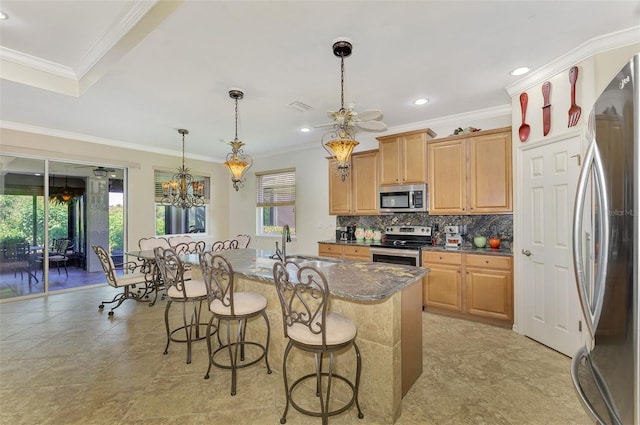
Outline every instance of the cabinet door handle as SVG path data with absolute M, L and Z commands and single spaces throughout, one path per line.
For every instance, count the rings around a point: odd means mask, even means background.
M 533 254 L 528 250 L 523 249 L 522 251 L 522 255 L 523 254 L 526 256 L 530 256 Z

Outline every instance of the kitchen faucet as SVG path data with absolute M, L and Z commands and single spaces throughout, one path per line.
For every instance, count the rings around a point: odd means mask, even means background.
M 290 229 L 289 225 L 285 224 L 282 231 L 282 250 L 280 250 L 278 246 L 278 242 L 276 242 L 276 251 L 275 256 L 279 258 L 282 262 L 286 262 L 286 243 L 291 241 Z

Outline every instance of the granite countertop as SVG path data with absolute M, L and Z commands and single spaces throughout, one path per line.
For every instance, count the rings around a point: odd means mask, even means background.
M 342 298 L 366 301 L 373 301 L 387 298 L 426 275 L 430 270 L 426 268 L 380 263 L 345 260 L 315 256 L 291 254 L 295 261 L 300 262 L 307 260 L 320 260 L 321 264 L 317 268 L 326 276 L 331 294 Z M 273 284 L 273 264 L 277 261 L 270 258 L 274 251 L 250 249 L 233 249 L 219 252 L 231 263 L 234 273 L 248 278 Z M 191 254 L 182 257 L 184 261 L 194 265 L 199 266 L 198 254 Z
M 436 246 L 427 246 L 420 248 L 424 251 L 449 252 L 457 252 L 471 254 L 496 255 L 503 256 L 512 256 L 511 250 L 502 248 L 498 249 L 486 248 L 478 248 L 471 246 L 465 246 L 458 249 L 446 249 L 441 245 Z M 319 241 L 318 243 L 339 245 L 360 246 L 370 246 L 375 243 L 372 241 L 347 241 L 325 240 L 323 241 Z
M 498 255 L 499 256 L 511 256 L 513 255 L 510 249 L 506 249 L 478 248 L 470 246 L 465 246 L 458 249 L 445 249 L 444 246 L 429 246 L 421 248 L 424 251 L 449 252 L 456 253 L 456 252 L 468 254 Z

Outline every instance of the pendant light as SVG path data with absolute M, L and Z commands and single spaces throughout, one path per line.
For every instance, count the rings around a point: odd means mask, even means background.
M 333 129 L 323 135 L 321 141 L 322 146 L 336 162 L 337 170 L 343 183 L 349 174 L 350 164 L 350 156 L 354 149 L 359 143 L 355 138 L 356 129 L 350 116 L 350 112 L 344 107 L 344 58 L 350 56 L 352 51 L 352 44 L 348 41 L 343 39 L 333 43 L 333 54 L 341 59 L 341 105 L 339 110 L 335 113 Z
M 249 155 L 245 154 L 242 148 L 245 144 L 238 139 L 238 100 L 243 98 L 244 94 L 241 90 L 235 89 L 229 90 L 229 96 L 235 100 L 235 137 L 233 141 L 228 143 L 232 148 L 231 152 L 227 154 L 225 164 L 229 169 L 231 173 L 231 178 L 233 186 L 236 191 L 243 187 L 246 180 L 244 176 L 254 162 Z

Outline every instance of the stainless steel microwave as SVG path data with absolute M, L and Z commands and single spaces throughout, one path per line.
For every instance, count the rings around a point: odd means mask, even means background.
M 412 185 L 390 186 L 379 186 L 379 211 L 382 213 L 407 212 L 427 212 L 429 208 L 428 186 L 425 184 L 416 184 Z

